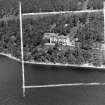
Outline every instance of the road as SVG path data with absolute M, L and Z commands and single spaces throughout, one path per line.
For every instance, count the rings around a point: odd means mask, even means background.
M 22 97 L 22 78 L 21 65 L 20 63 L 3 56 L 0 56 L 0 105 L 104 105 L 105 103 L 105 86 L 83 86 L 63 87 L 43 88 L 31 89 L 26 89 L 26 96 L 24 97 Z M 45 84 L 72 83 L 77 83 L 84 82 L 82 83 L 93 82 L 105 82 L 105 71 L 97 69 L 98 70 L 92 69 L 83 68 L 63 67 L 45 66 L 31 65 L 25 64 L 25 69 L 26 85 L 41 85 Z

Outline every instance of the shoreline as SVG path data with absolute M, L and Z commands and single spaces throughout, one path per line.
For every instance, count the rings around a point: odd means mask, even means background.
M 27 61 L 22 61 L 26 64 L 35 64 L 40 65 L 44 65 L 48 66 L 46 65 L 51 66 L 63 66 L 67 67 L 65 66 L 72 67 L 77 67 L 88 68 L 101 69 L 105 69 L 105 65 L 99 66 L 96 67 L 96 66 L 91 65 L 87 64 L 89 63 L 80 65 L 72 64 L 66 64 L 56 63 L 48 62 L 50 63 L 41 62 Z M 21 63 L 21 59 L 19 59 L 15 57 L 10 54 L 8 54 L 1 52 L 0 55 L 6 56 L 7 57 L 13 60 L 17 61 Z

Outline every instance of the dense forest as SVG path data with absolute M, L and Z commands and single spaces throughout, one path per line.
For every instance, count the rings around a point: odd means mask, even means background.
M 24 49 L 24 60 L 27 61 L 46 62 L 58 63 L 81 64 L 89 63 L 95 65 L 95 66 L 99 66 L 105 63 L 105 61 L 104 50 L 101 50 L 101 45 L 104 44 L 104 31 L 103 26 L 104 28 L 104 22 L 103 13 L 91 13 L 73 14 L 69 14 L 65 13 L 67 14 L 52 15 L 48 15 L 43 17 L 33 18 L 24 19 L 23 22 L 23 29 Z M 6 23 L 2 21 L 1 23 L 0 21 L 0 51 L 2 51 L 6 53 L 9 53 L 18 58 L 20 58 L 21 57 L 20 44 L 19 22 L 19 20 L 11 20 Z M 78 40 L 79 41 L 75 41 L 75 47 L 68 46 L 64 46 L 57 43 L 53 46 L 46 46 L 44 45 L 45 41 L 43 38 L 44 33 L 59 33 L 59 35 L 63 35 L 65 36 L 69 35 L 70 39 L 73 38 L 77 38 Z M 67 25 L 65 28 L 65 24 Z
M 42 16 L 40 15 L 27 18 L 23 18 L 23 29 L 24 55 L 24 59 L 25 61 L 46 62 L 69 64 L 83 64 L 88 63 L 97 66 L 105 65 L 105 50 L 102 50 L 102 45 L 104 45 L 105 44 L 104 39 L 104 19 L 103 14 L 104 13 L 101 12 L 97 13 L 79 13 L 81 14 L 68 13 L 53 15 L 48 15 Z M 6 17 L 15 16 L 17 16 L 19 11 L 18 6 L 18 1 L 16 0 L 10 0 L 11 4 L 10 5 L 9 2 L 5 1 L 0 1 L 2 4 L 0 8 L 0 14 L 1 20 L 3 17 L 3 21 L 0 21 L 0 52 L 3 52 L 9 54 L 18 58 L 21 59 L 21 51 L 20 32 L 20 26 L 19 19 L 14 19 L 6 20 Z M 55 11 L 74 10 L 95 9 L 102 9 L 103 7 L 103 0 L 67 0 L 67 2 L 64 1 L 66 0 L 46 0 L 42 1 L 38 0 L 30 0 L 30 2 L 26 0 L 22 1 L 22 12 L 34 12 Z M 58 33 L 59 37 L 60 35 L 69 36 L 69 38 L 74 40 L 79 39 L 75 41 L 75 46 L 64 46 L 58 43 L 55 43 L 55 46 L 46 46 L 45 44 L 46 40 L 43 39 L 45 33 Z

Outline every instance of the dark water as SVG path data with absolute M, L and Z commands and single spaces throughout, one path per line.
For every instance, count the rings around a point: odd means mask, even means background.
M 105 86 L 85 86 L 65 87 L 46 88 L 30 89 L 26 89 L 26 97 L 23 98 L 22 95 L 22 79 L 21 64 L 15 61 L 3 56 L 0 56 L 0 105 L 105 105 Z M 102 71 L 98 69 L 97 70 L 97 71 L 94 69 L 81 68 L 83 69 L 78 68 L 68 67 L 60 67 L 48 66 L 30 65 L 26 65 L 25 63 L 25 69 L 26 85 L 52 84 L 67 83 L 89 82 L 105 82 L 105 71 Z

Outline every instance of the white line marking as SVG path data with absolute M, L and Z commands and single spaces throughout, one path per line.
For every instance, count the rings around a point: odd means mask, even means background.
M 22 19 L 21 6 L 21 2 L 19 2 L 20 16 L 20 30 L 21 44 L 21 56 L 22 70 L 22 84 L 23 92 L 23 96 L 25 96 L 25 87 L 24 89 L 25 84 L 25 80 L 24 67 L 24 59 L 23 46 L 23 40 L 22 27 Z
M 95 67 L 97 66 L 91 66 L 86 64 L 82 65 L 70 64 L 65 64 L 55 63 L 57 64 L 51 63 L 40 62 L 36 62 L 32 61 L 34 62 L 30 61 L 24 61 L 25 64 L 35 64 L 40 65 L 44 65 L 48 66 L 46 65 L 51 66 L 49 65 L 54 66 L 62 66 L 75 67 L 79 67 L 86 68 L 84 67 L 90 68 L 103 69 L 105 69 L 105 66 Z M 21 60 L 15 57 L 14 57 L 10 54 L 0 53 L 0 55 L 2 55 L 14 60 L 19 61 L 17 62 L 21 62 Z
M 23 13 L 22 16 L 33 15 L 45 15 L 54 14 L 58 14 L 71 13 L 86 13 L 99 12 L 103 12 L 103 9 L 98 9 L 100 10 L 87 10 L 75 11 L 64 11 L 52 12 L 44 12 L 32 13 Z
M 63 66 L 67 67 L 65 66 L 72 67 L 81 67 L 85 68 L 83 67 L 91 68 L 102 69 L 100 68 L 104 69 L 105 67 L 104 65 L 99 67 L 93 66 L 94 65 L 82 64 L 84 65 L 80 64 L 82 65 L 71 64 L 67 64 L 55 63 L 56 64 L 52 63 L 48 63 L 40 62 L 36 62 L 32 61 L 34 62 L 28 61 L 24 61 L 24 63 L 29 64 L 35 64 L 42 65 L 55 66 Z
M 105 83 L 95 82 L 93 83 L 78 83 L 64 84 L 58 84 L 44 85 L 38 85 L 34 86 L 36 85 L 30 86 L 25 86 L 25 88 L 42 88 L 55 87 L 65 87 L 78 86 L 96 86 L 105 85 Z
M 7 53 L 0 52 L 0 56 L 1 55 L 5 56 L 13 60 L 20 62 L 20 59 L 15 57 L 10 54 L 5 54 Z
M 105 40 L 105 2 L 103 3 L 104 9 L 103 14 L 104 12 L 104 42 Z

